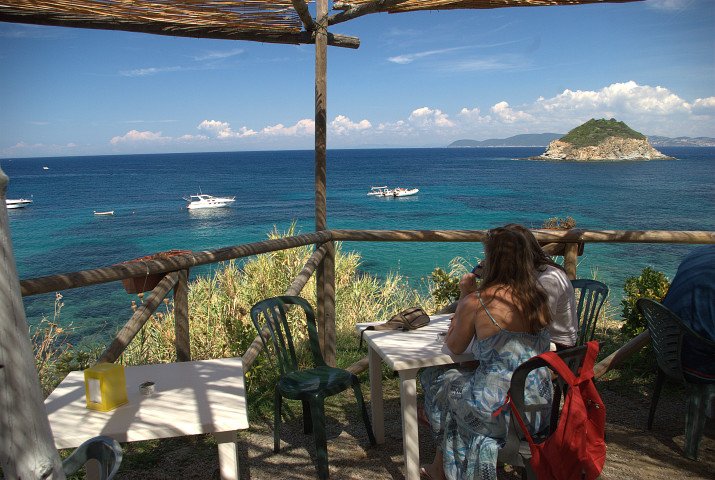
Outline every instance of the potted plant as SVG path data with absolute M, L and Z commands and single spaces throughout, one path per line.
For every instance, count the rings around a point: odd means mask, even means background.
M 156 273 L 126 279 L 122 279 L 123 286 L 126 292 L 130 294 L 135 294 L 151 290 L 157 286 L 166 273 Z M 174 256 L 178 256 L 186 254 L 193 253 L 192 251 L 173 249 L 168 251 L 158 253 L 121 263 L 119 265 L 124 264 L 142 262 L 153 260 L 167 259 Z M 187 269 L 187 276 L 189 269 Z

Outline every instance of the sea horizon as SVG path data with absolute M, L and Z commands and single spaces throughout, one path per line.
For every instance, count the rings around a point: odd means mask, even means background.
M 102 267 L 173 248 L 200 251 L 265 240 L 271 230 L 286 231 L 294 222 L 301 234 L 314 231 L 314 150 L 258 151 L 115 155 L 0 159 L 0 166 L 9 177 L 7 198 L 33 197 L 31 207 L 8 211 L 19 278 L 24 279 Z M 481 230 L 513 222 L 538 229 L 547 218 L 572 216 L 578 223 L 576 228 L 620 230 L 715 230 L 715 204 L 713 196 L 715 147 L 661 147 L 662 152 L 679 159 L 644 162 L 540 162 L 517 159 L 541 154 L 544 147 L 328 149 L 327 206 L 328 228 L 437 230 Z M 344 242 L 342 249 L 361 253 L 361 270 L 382 279 L 392 271 L 405 276 L 411 287 L 422 288 L 435 267 L 447 269 L 452 258 L 461 257 L 472 263 L 484 255 L 480 243 Z M 696 245 L 640 244 L 587 244 L 578 271 L 580 279 L 597 276 L 608 284 L 617 303 L 624 279 L 650 266 L 672 278 L 680 259 Z M 74 323 L 84 335 L 115 330 L 129 320 L 132 296 L 123 292 L 120 281 L 104 285 L 64 291 L 61 321 Z M 217 196 L 236 196 L 236 206 L 200 212 L 187 211 L 181 197 L 199 192 Z M 53 313 L 54 293 L 24 298 L 29 324 Z M 420 188 L 416 197 L 378 199 L 365 195 L 371 186 L 384 185 Z M 192 276 L 210 274 L 217 266 L 192 270 Z M 115 211 L 115 215 L 104 217 L 92 215 L 94 211 Z

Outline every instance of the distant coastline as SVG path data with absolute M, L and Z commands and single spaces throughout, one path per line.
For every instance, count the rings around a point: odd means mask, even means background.
M 473 148 L 496 147 L 547 147 L 551 141 L 561 138 L 564 134 L 548 133 L 541 134 L 528 134 L 518 135 L 502 139 L 490 139 L 482 141 L 466 139 L 457 140 L 448 145 L 447 148 Z M 654 147 L 715 147 L 715 138 L 707 137 L 681 137 L 647 136 L 649 143 Z

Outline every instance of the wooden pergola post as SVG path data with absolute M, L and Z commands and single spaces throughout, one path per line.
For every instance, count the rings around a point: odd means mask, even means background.
M 48 419 L 45 410 L 22 300 L 18 275 L 11 241 L 8 215 L 5 201 L 8 178 L 0 168 L 0 384 L 0 462 L 4 477 L 10 479 L 37 480 L 50 478 L 65 480 L 61 460 L 55 447 Z
M 327 52 L 328 0 L 316 0 L 315 40 L 315 182 L 315 231 L 327 230 L 326 183 L 327 119 L 326 107 L 327 103 Z M 328 365 L 335 366 L 335 253 L 334 246 L 331 241 L 329 249 L 316 274 L 317 289 L 317 318 L 320 335 L 321 346 L 325 360 Z

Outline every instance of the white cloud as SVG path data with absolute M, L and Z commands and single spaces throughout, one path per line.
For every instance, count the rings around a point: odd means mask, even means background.
M 506 101 L 502 101 L 492 106 L 490 110 L 492 117 L 497 121 L 507 123 L 512 123 L 522 121 L 531 121 L 532 117 L 531 115 L 525 112 L 513 109 Z
M 442 111 L 438 109 L 433 110 L 427 107 L 422 107 L 413 111 L 408 118 L 409 122 L 416 127 L 421 128 L 439 127 L 442 128 L 456 126 L 452 121 L 448 119 L 448 115 L 442 113 Z
M 133 143 L 142 142 L 146 143 L 151 142 L 166 142 L 173 139 L 170 137 L 162 137 L 162 132 L 154 132 L 148 131 L 140 132 L 136 130 L 132 130 L 121 136 L 115 136 L 110 140 L 110 144 L 115 145 L 126 143 Z
M 313 135 L 315 130 L 315 122 L 310 119 L 304 119 L 299 121 L 294 126 L 287 127 L 282 124 L 278 124 L 273 126 L 268 126 L 261 130 L 261 133 L 268 136 L 304 136 Z
M 413 62 L 414 60 L 428 56 L 439 55 L 465 49 L 466 48 L 474 48 L 472 47 L 467 47 L 463 46 L 461 47 L 456 47 L 436 50 L 432 50 L 410 54 L 396 56 L 388 58 L 388 61 L 399 64 L 408 64 Z
M 120 71 L 120 75 L 130 77 L 139 77 L 150 76 L 166 72 L 180 71 L 183 67 L 174 66 L 176 67 L 153 67 L 137 69 L 122 71 Z
M 13 145 L 0 150 L 0 157 L 13 157 L 36 156 L 51 156 L 78 155 L 87 154 L 75 142 L 69 142 L 64 145 L 51 144 L 49 145 L 38 143 L 31 144 L 20 141 Z
M 212 135 L 219 139 L 232 138 L 239 138 L 254 135 L 257 133 L 253 130 L 249 129 L 245 126 L 240 128 L 237 132 L 232 130 L 229 123 L 212 120 L 205 120 L 199 124 L 197 128 L 200 130 L 207 130 Z
M 624 83 L 616 83 L 597 91 L 572 91 L 567 89 L 562 93 L 549 99 L 539 99 L 533 106 L 535 110 L 542 109 L 547 112 L 560 111 L 608 111 L 617 114 L 632 113 L 639 114 L 668 115 L 678 113 L 687 113 L 690 109 L 690 105 L 685 101 L 665 88 L 661 87 L 641 86 L 632 81 Z
M 522 133 L 565 133 L 591 118 L 614 118 L 647 135 L 715 137 L 715 97 L 686 100 L 665 87 L 644 85 L 631 81 L 609 85 L 597 90 L 567 89 L 549 98 L 539 97 L 532 102 L 518 105 L 511 104 L 508 97 L 489 105 L 470 105 L 461 107 L 451 115 L 434 106 L 422 106 L 390 119 L 376 122 L 365 119 L 354 121 L 346 114 L 337 115 L 328 125 L 328 143 L 330 148 L 357 147 L 374 144 L 402 146 L 407 145 L 441 146 L 459 138 L 485 139 L 502 138 Z M 259 127 L 234 128 L 226 121 L 207 119 L 198 124 L 195 132 L 176 132 L 169 136 L 160 131 L 131 130 L 110 140 L 113 151 L 176 151 L 180 149 L 201 151 L 236 149 L 293 148 L 311 148 L 315 125 L 313 119 L 302 119 L 291 125 L 280 123 Z M 25 141 L 0 149 L 0 156 L 12 157 L 93 153 L 90 146 L 77 146 L 74 142 L 59 146 Z
M 369 129 L 372 127 L 371 123 L 365 119 L 357 123 L 352 122 L 349 118 L 339 114 L 329 125 L 329 133 L 337 135 L 348 135 Z
M 663 10 L 668 12 L 677 11 L 683 10 L 689 7 L 689 2 L 685 0 L 648 0 L 646 3 L 647 6 L 658 10 Z
M 703 99 L 699 98 L 694 101 L 692 108 L 693 113 L 697 115 L 707 115 L 715 118 L 715 97 L 709 97 Z
M 203 55 L 194 56 L 192 60 L 200 61 L 215 60 L 219 60 L 231 57 L 240 54 L 245 50 L 238 48 L 230 50 L 224 51 L 215 51 L 206 53 Z

